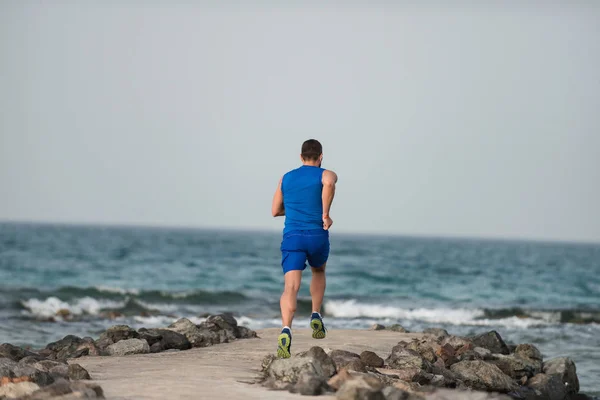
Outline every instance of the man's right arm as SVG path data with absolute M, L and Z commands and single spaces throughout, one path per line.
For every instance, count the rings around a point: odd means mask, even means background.
M 323 220 L 323 226 L 325 230 L 328 230 L 333 223 L 333 222 L 329 215 L 330 210 L 335 193 L 335 187 L 338 178 L 334 171 L 326 170 L 323 173 L 322 180 L 323 188 L 322 192 Z

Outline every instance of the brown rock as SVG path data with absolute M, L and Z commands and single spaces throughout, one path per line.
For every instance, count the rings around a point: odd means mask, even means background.
M 494 353 L 507 355 L 510 354 L 510 350 L 501 337 L 497 331 L 491 331 L 486 333 L 478 335 L 472 338 L 472 341 L 475 346 L 482 347 L 487 349 Z
M 453 365 L 450 369 L 457 377 L 469 387 L 478 390 L 495 391 L 503 393 L 516 389 L 516 383 L 510 377 L 505 374 L 496 366 L 479 360 L 473 361 L 462 361 Z
M 472 341 L 468 339 L 456 336 L 448 336 L 443 339 L 440 344 L 442 347 L 446 344 L 448 344 L 454 348 L 457 352 L 456 356 L 460 355 L 459 349 L 467 345 L 472 345 Z M 474 347 L 471 347 L 471 348 L 463 350 L 464 351 L 472 349 Z
M 542 398 L 549 400 L 564 400 L 567 395 L 567 391 L 561 379 L 556 375 L 548 375 L 541 373 L 536 375 L 527 382 L 527 386 L 541 393 Z
M 370 330 L 378 331 L 379 330 L 385 330 L 385 326 L 380 324 L 375 324 L 370 327 Z
M 360 355 L 360 359 L 367 365 L 372 367 L 379 368 L 384 366 L 384 360 L 375 353 L 371 351 L 363 351 Z
M 328 385 L 335 390 L 338 390 L 343 384 L 345 382 L 350 379 L 351 379 L 351 375 L 349 373 L 346 369 L 340 369 L 337 374 L 330 378 L 328 382 Z

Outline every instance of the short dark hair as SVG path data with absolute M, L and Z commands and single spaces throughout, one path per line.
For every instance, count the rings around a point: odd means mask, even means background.
M 310 139 L 305 141 L 302 145 L 301 154 L 302 158 L 307 161 L 316 161 L 321 156 L 322 152 L 322 146 L 320 142 L 314 139 Z

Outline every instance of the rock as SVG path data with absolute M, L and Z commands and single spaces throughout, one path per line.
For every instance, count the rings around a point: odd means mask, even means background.
M 52 377 L 56 380 L 61 379 L 69 379 L 69 366 L 66 364 L 59 364 L 55 366 L 50 368 L 48 372 L 49 372 Z
M 574 394 L 579 392 L 579 383 L 576 371 L 576 366 L 572 359 L 567 357 L 561 357 L 546 361 L 543 365 L 543 373 L 547 375 L 557 375 L 566 387 L 567 394 Z
M 111 327 L 101 334 L 99 340 L 105 339 L 110 339 L 113 344 L 118 342 L 122 340 L 135 339 L 139 338 L 139 334 L 136 330 L 132 328 L 127 325 L 116 325 Z
M 478 355 L 482 360 L 488 360 L 492 358 L 492 354 L 490 350 L 480 347 L 475 347 L 472 351 Z
M 469 339 L 456 336 L 450 336 L 443 338 L 440 344 L 442 346 L 448 344 L 454 348 L 457 353 L 457 355 L 460 355 L 459 349 L 465 347 L 463 346 L 472 345 L 472 343 Z
M 534 360 L 542 361 L 543 359 L 541 352 L 534 345 L 530 344 L 520 344 L 515 348 L 514 355 L 523 358 Z
M 394 324 L 387 328 L 387 329 L 391 331 L 399 332 L 404 333 L 408 333 L 409 331 L 407 330 L 399 324 Z
M 18 362 L 19 365 L 33 365 L 40 361 L 45 360 L 46 359 L 38 355 L 35 356 L 28 356 L 21 358 Z
M 385 326 L 380 324 L 375 324 L 370 327 L 370 330 L 378 331 L 379 330 L 385 330 Z
M 336 391 L 343 385 L 343 383 L 352 378 L 349 372 L 345 369 L 340 369 L 337 374 L 330 378 L 328 382 L 329 387 Z
M 0 377 L 10 377 L 8 378 L 14 377 L 13 369 L 17 367 L 18 363 L 8 358 L 0 358 Z
M 256 332 L 246 327 L 242 326 L 238 326 L 237 329 L 236 334 L 236 338 L 241 339 L 259 338 Z
M 104 398 L 103 391 L 99 385 L 91 383 L 86 383 L 79 381 L 71 382 L 61 379 L 52 384 L 33 393 L 26 400 L 44 400 L 57 397 L 61 399 L 92 398 Z
M 389 386 L 381 390 L 386 400 L 420 400 L 424 399 L 424 397 L 398 388 L 394 386 Z
M 42 371 L 46 372 L 50 372 L 50 370 L 54 367 L 63 365 L 64 366 L 68 365 L 64 362 L 60 362 L 51 360 L 42 360 L 31 365 L 35 368 Z
M 344 382 L 337 392 L 335 397 L 340 400 L 386 400 L 381 390 L 381 385 L 370 381 L 361 377 L 355 377 Z
M 31 394 L 40 388 L 37 384 L 30 382 L 21 382 L 19 383 L 9 383 L 0 387 L 0 399 L 3 398 L 12 399 L 21 398 Z
M 91 380 L 91 378 L 88 371 L 78 364 L 70 364 L 68 367 L 68 377 L 72 380 Z
M 558 375 L 549 375 L 541 373 L 528 380 L 527 386 L 541 393 L 541 398 L 549 400 L 564 400 L 568 394 L 565 386 Z
M 94 342 L 94 344 L 100 353 L 101 355 L 105 355 L 106 348 L 114 343 L 110 338 L 106 337 L 102 337 L 100 338 Z
M 417 339 L 413 339 L 410 343 L 402 342 L 398 343 L 407 349 L 415 351 L 421 355 L 425 359 L 431 363 L 433 363 L 438 359 L 436 354 L 440 352 L 441 346 L 435 341 L 431 339 L 425 339 L 421 340 Z
M 186 337 L 193 347 L 206 347 L 217 343 L 221 343 L 220 338 L 216 332 L 211 332 L 208 328 L 202 331 L 187 318 L 181 318 L 169 326 L 167 329 L 181 334 Z M 235 338 L 232 333 L 231 338 Z M 216 327 L 216 324 L 211 326 Z
M 448 389 L 437 389 L 433 392 L 428 394 L 426 398 L 428 400 L 511 400 L 511 397 L 502 394 L 482 392 L 476 391 L 454 390 Z
M 386 360 L 388 365 L 393 368 L 397 369 L 414 368 L 418 369 L 422 369 L 426 371 L 430 369 L 430 364 L 418 353 L 416 351 L 404 348 L 402 345 L 396 345 L 392 350 L 391 354 Z
M 144 336 L 151 337 L 151 340 L 155 340 L 158 335 L 160 340 L 151 344 L 151 352 L 156 352 L 174 349 L 181 350 L 186 350 L 191 349 L 192 345 L 186 336 L 173 330 L 165 329 L 152 329 L 145 332 L 140 332 L 140 339 Z M 153 349 L 157 351 L 152 351 Z
M 450 344 L 446 343 L 444 346 L 440 346 L 438 352 L 435 354 L 443 360 L 444 366 L 449 367 L 459 361 L 456 356 L 456 352 L 454 348 Z
M 313 373 L 307 372 L 303 372 L 299 377 L 297 382 L 294 387 L 292 391 L 301 395 L 316 396 L 320 395 L 328 391 L 329 387 L 326 380 L 323 376 L 319 376 Z
M 96 345 L 93 339 L 88 337 L 86 337 L 82 339 L 82 343 L 76 348 L 76 353 L 86 354 L 90 356 L 97 356 L 101 355 L 101 351 Z
M 141 339 L 146 340 L 150 347 L 156 343 L 161 341 L 163 337 L 163 335 L 156 329 L 149 330 L 145 328 L 140 328 L 138 331 L 138 338 Z
M 343 350 L 333 350 L 329 355 L 333 361 L 337 370 L 343 369 L 347 369 L 350 371 L 363 372 L 367 372 L 366 364 L 363 362 L 358 354 Z
M 137 354 L 142 354 L 149 353 L 150 349 L 148 344 L 145 340 L 137 339 L 125 339 L 127 340 L 122 340 L 107 347 L 106 351 L 108 355 L 113 356 L 123 356 Z
M 22 348 L 8 343 L 0 344 L 0 358 L 7 358 L 17 362 L 26 357 L 33 357 L 39 359 L 45 358 L 38 354 L 28 351 Z
M 438 328 L 428 328 L 423 331 L 424 334 L 430 335 L 436 338 L 438 341 L 450 336 L 448 332 L 444 329 Z
M 52 384 L 55 380 L 49 372 L 41 371 L 31 366 L 25 365 L 18 365 L 13 369 L 14 377 L 22 381 L 28 381 L 33 382 L 37 384 L 42 387 Z
M 415 393 L 420 389 L 420 385 L 416 383 L 402 381 L 398 381 L 393 385 L 394 387 L 407 392 L 411 393 Z
M 284 359 L 275 359 L 267 366 L 266 373 L 267 376 L 276 380 L 295 384 L 302 373 L 308 372 L 328 379 L 335 374 L 336 370 L 333 360 L 326 354 L 322 348 L 318 347 L 312 347 L 305 356 L 299 357 L 295 357 Z
M 403 381 L 407 382 L 411 382 L 419 380 L 419 376 L 422 370 L 418 368 L 404 368 L 400 369 L 389 369 L 385 371 L 393 376 L 394 376 Z
M 497 331 L 491 331 L 486 333 L 478 335 L 472 338 L 472 343 L 476 346 L 485 348 L 489 350 L 493 353 L 503 354 L 506 355 L 511 354 L 509 349 Z
M 46 347 L 51 353 L 48 357 L 49 359 L 58 360 L 65 360 L 71 358 L 76 358 L 90 354 L 88 348 L 80 348 L 81 344 L 86 343 L 83 339 L 74 335 L 68 335 L 58 341 L 50 343 Z
M 469 387 L 478 390 L 496 391 L 503 393 L 509 392 L 516 388 L 516 384 L 511 378 L 506 375 L 496 366 L 479 360 L 473 361 L 462 361 L 451 366 L 451 371 L 463 382 Z
M 384 360 L 375 353 L 371 351 L 364 351 L 360 354 L 360 358 L 363 362 L 365 364 L 372 367 L 379 368 L 383 367 L 384 365 Z
M 497 354 L 493 355 L 493 359 L 488 362 L 499 367 L 500 370 L 512 378 L 518 380 L 524 377 L 531 377 L 541 372 L 542 370 L 542 362 L 539 360 L 534 360 L 521 357 L 517 355 L 507 355 Z

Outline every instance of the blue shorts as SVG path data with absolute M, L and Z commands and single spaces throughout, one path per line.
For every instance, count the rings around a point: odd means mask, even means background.
M 292 270 L 304 270 L 306 267 L 306 261 L 312 267 L 318 268 L 324 265 L 328 259 L 330 247 L 329 238 L 329 232 L 321 228 L 316 230 L 298 230 L 287 232 L 283 235 L 283 239 L 281 244 L 282 262 L 281 262 L 284 274 Z

